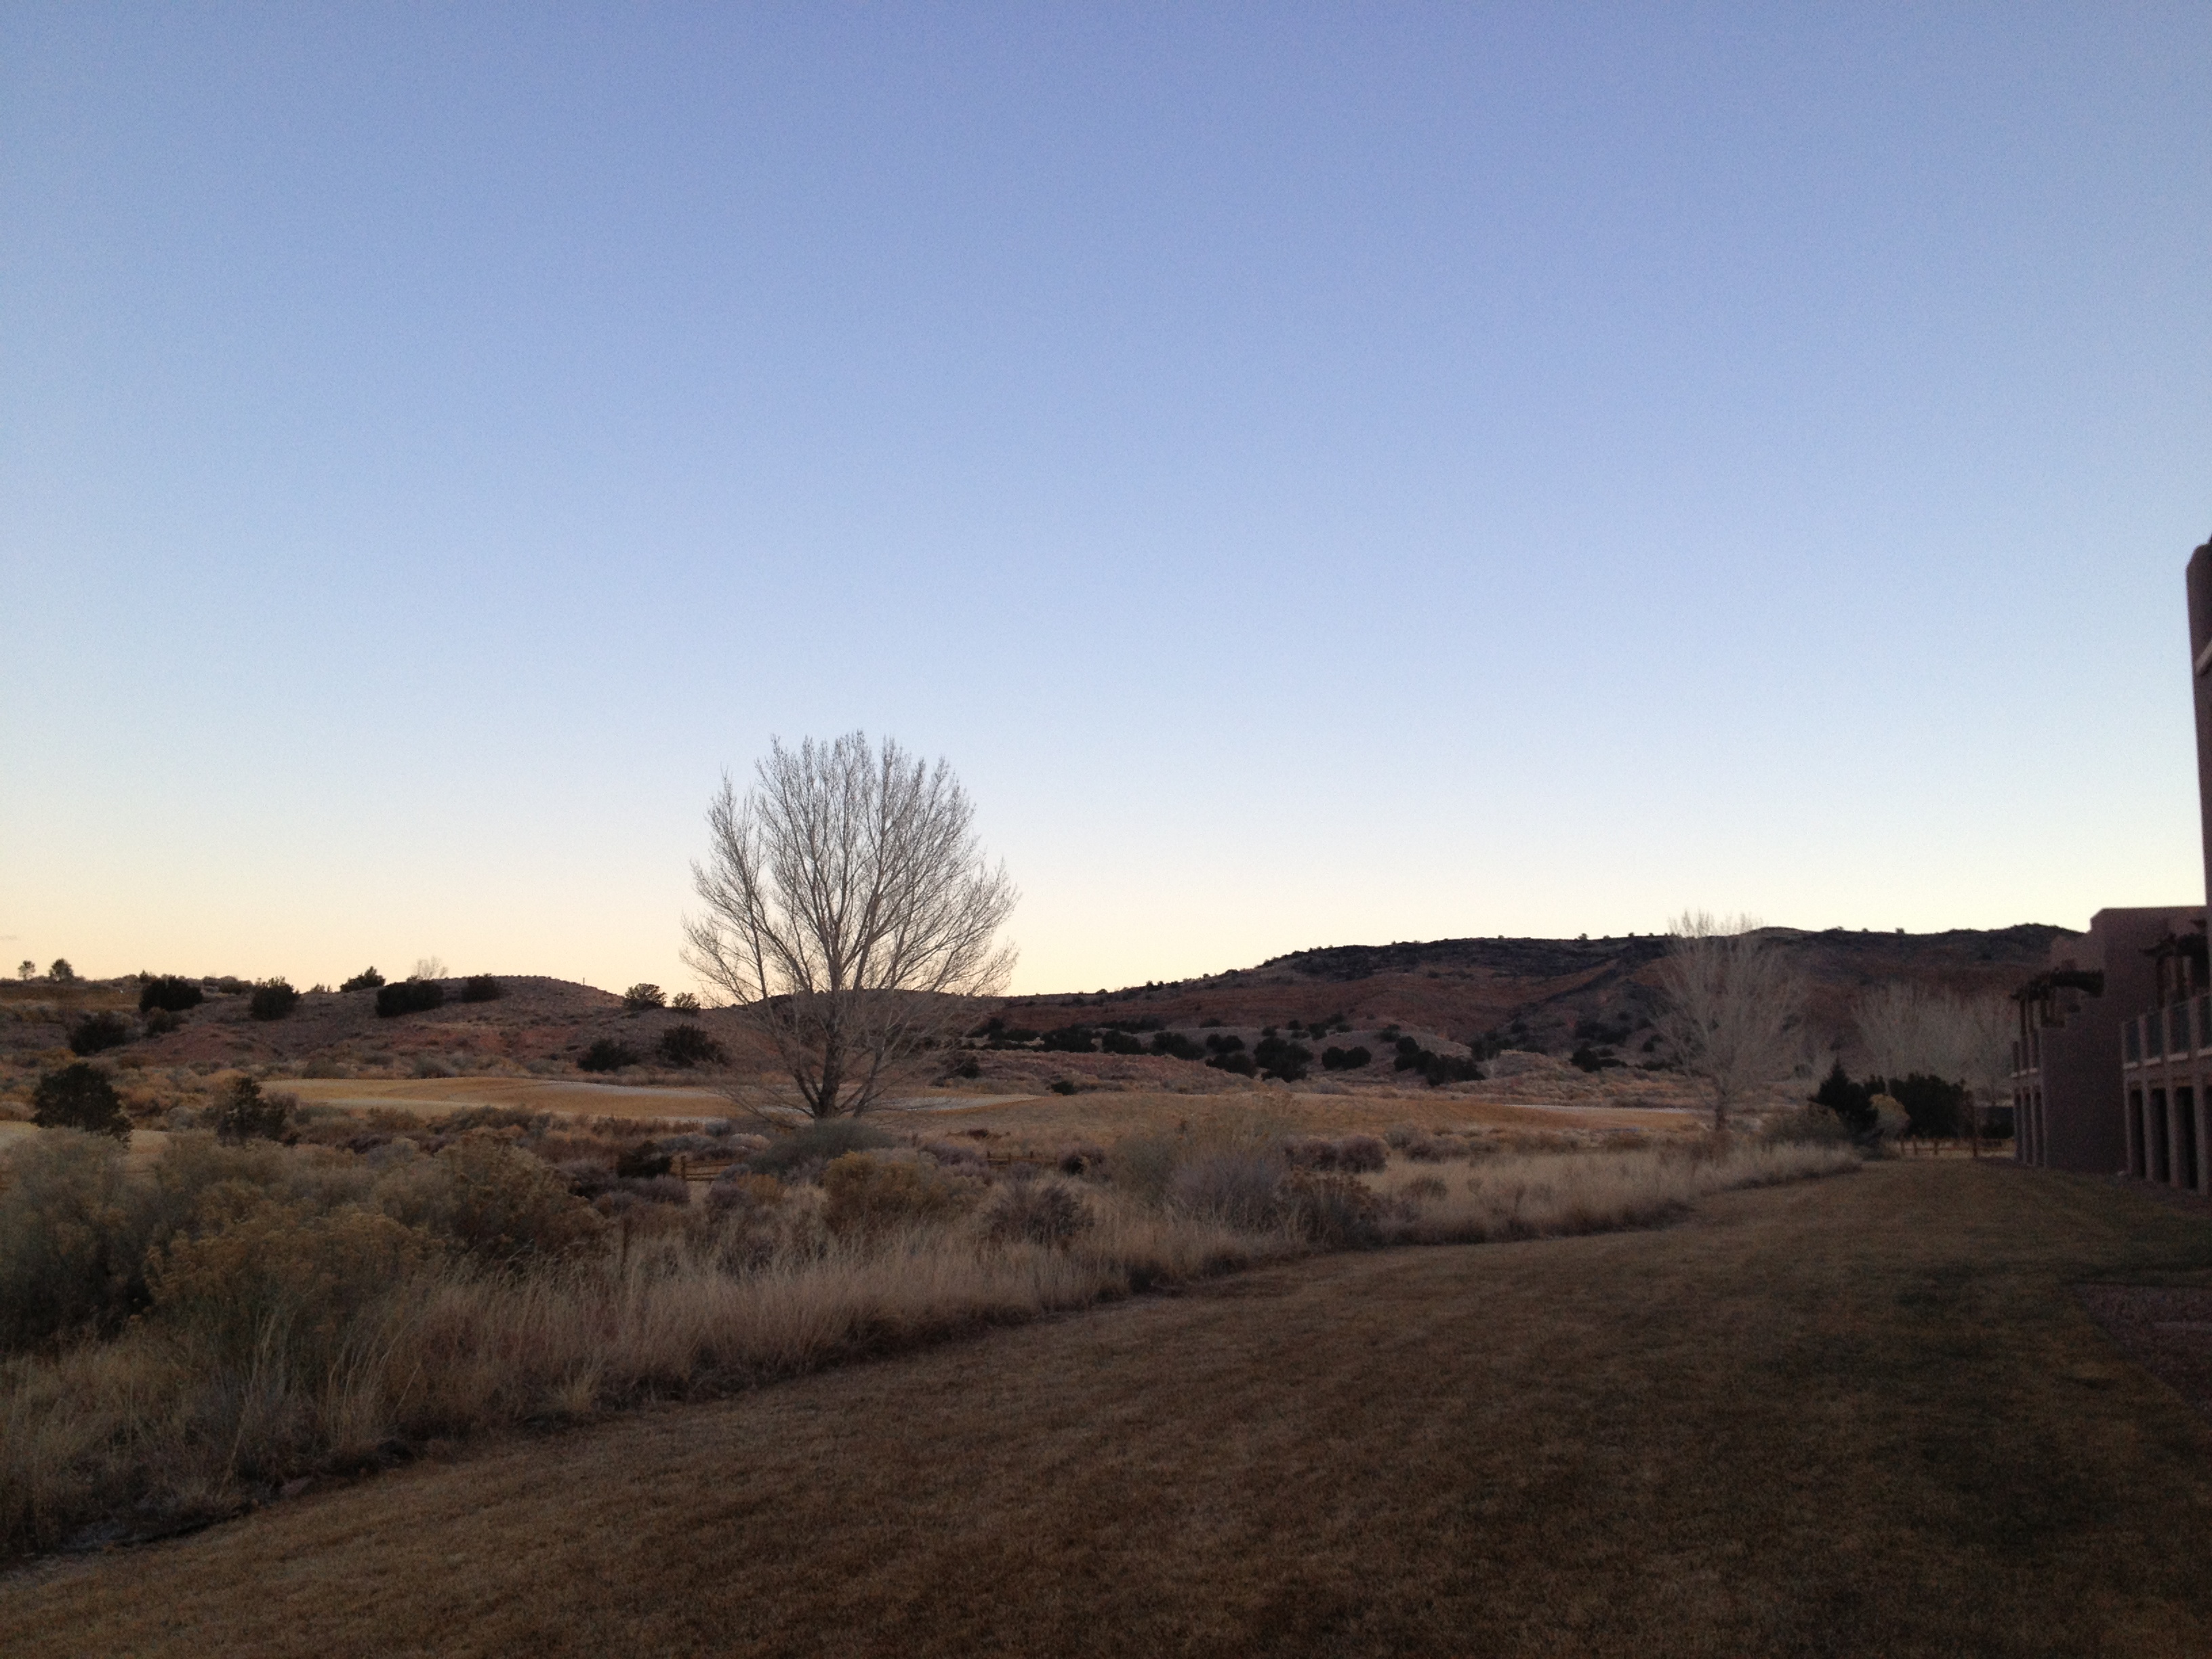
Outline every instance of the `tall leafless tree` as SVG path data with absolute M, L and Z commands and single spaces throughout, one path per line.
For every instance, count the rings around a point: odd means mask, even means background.
M 1662 1001 L 1656 1023 L 1680 1065 L 1702 1085 L 1713 1109 L 1715 1132 L 1726 1133 L 1730 1114 L 1748 1095 L 1791 1076 L 1806 1056 L 1805 985 L 1802 974 L 1777 943 L 1748 917 L 1722 921 L 1700 912 L 1683 914 L 1672 926 L 1670 949 L 1657 968 Z
M 1893 981 L 1869 991 L 1858 999 L 1854 1012 L 1860 1063 L 1869 1075 L 1890 1081 L 1918 1073 L 1954 1080 L 1951 1052 L 1953 1038 L 1943 1016 L 1942 994 L 1927 987 L 1905 981 Z
M 738 1007 L 773 1048 L 809 1115 L 819 1119 L 866 1112 L 925 1050 L 951 1038 L 971 1013 L 966 1000 L 1001 991 L 1015 957 L 996 937 L 1018 897 L 1003 867 L 987 865 L 973 830 L 970 800 L 942 759 L 932 769 L 886 738 L 878 750 L 857 731 L 827 744 L 805 739 L 794 751 L 775 739 L 742 800 L 727 775 L 709 809 L 710 853 L 692 872 L 705 913 L 686 923 L 686 963 Z M 765 1117 L 778 1112 L 738 1091 L 738 1098 Z
M 1894 1079 L 1918 1073 L 1960 1085 L 1968 1091 L 1967 1131 L 1975 1152 L 1978 1156 L 1981 1122 L 1989 1109 L 2009 1101 L 2012 1042 L 2016 1013 L 2009 1000 L 1998 994 L 1967 995 L 1900 981 L 1879 988 L 1862 999 L 1856 1012 L 1862 1060 L 1872 1075 Z

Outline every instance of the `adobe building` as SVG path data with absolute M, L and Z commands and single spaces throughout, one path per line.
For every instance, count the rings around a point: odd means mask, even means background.
M 2081 939 L 2053 942 L 2051 966 L 2014 993 L 2021 1012 L 2014 1060 L 2016 1160 L 2042 1167 L 2100 1174 L 2120 1172 L 2212 1194 L 2212 975 L 2207 975 L 2206 909 L 2199 906 L 2100 910 Z M 2212 893 L 2212 540 L 2193 551 L 2185 575 L 2200 797 L 2200 831 L 2209 893 Z
M 2020 1012 L 2014 1056 L 2014 1158 L 2039 1167 L 2109 1175 L 2129 1166 L 2131 1140 L 2123 1116 L 2124 1033 L 2139 1027 L 2146 1012 L 2162 1006 L 2161 983 L 2180 939 L 2204 940 L 2203 907 L 2109 908 L 2095 914 L 2085 935 L 2052 941 L 2050 967 L 2013 993 Z

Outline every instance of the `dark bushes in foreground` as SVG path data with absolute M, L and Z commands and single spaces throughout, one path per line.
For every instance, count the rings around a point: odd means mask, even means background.
M 656 1048 L 659 1057 L 669 1065 L 684 1068 L 703 1064 L 721 1064 L 726 1058 L 723 1046 L 698 1025 L 687 1022 L 672 1026 L 662 1033 Z
M 289 1093 L 264 1094 L 259 1083 L 249 1075 L 237 1078 L 216 1109 L 212 1126 L 220 1143 L 239 1146 L 255 1139 L 284 1141 L 290 1139 L 291 1119 L 299 1102 Z
M 411 980 L 382 986 L 377 991 L 375 1011 L 380 1017 L 390 1018 L 435 1009 L 442 1006 L 445 999 L 442 985 L 435 980 Z
M 1441 1055 L 1423 1047 L 1413 1037 L 1401 1036 L 1395 1039 L 1393 1070 L 1417 1072 L 1431 1088 L 1452 1082 L 1480 1080 L 1485 1076 L 1480 1062 L 1471 1056 Z
M 19 1350 L 76 1334 L 114 1331 L 150 1307 L 156 1322 L 200 1334 L 208 1318 L 225 1330 L 258 1328 L 282 1343 L 309 1328 L 336 1328 L 346 1310 L 334 1304 L 364 1257 L 380 1264 L 373 1285 L 380 1294 L 406 1265 L 459 1255 L 490 1269 L 570 1257 L 599 1237 L 600 1221 L 544 1162 L 481 1130 L 464 1136 L 431 1158 L 417 1156 L 380 1166 L 310 1148 L 290 1152 L 260 1141 L 227 1146 L 202 1133 L 176 1136 L 147 1171 L 132 1171 L 114 1141 L 79 1133 L 47 1133 L 9 1151 L 0 1189 L 0 1346 Z M 394 1224 L 409 1231 L 412 1242 L 393 1259 Z
M 594 1041 L 577 1062 L 579 1069 L 590 1073 L 610 1073 L 641 1063 L 641 1057 L 638 1052 L 618 1039 L 603 1037 Z
M 127 1019 L 112 1012 L 102 1011 L 90 1014 L 72 1027 L 68 1035 L 67 1042 L 71 1052 L 80 1056 L 87 1056 L 118 1047 L 130 1041 L 132 1032 Z
M 300 993 L 281 976 L 263 981 L 255 986 L 249 1000 L 249 1015 L 256 1020 L 270 1021 L 283 1018 L 294 1012 L 300 1000 Z
M 836 1158 L 853 1152 L 884 1148 L 892 1144 L 890 1137 L 860 1119 L 844 1117 L 816 1121 L 778 1137 L 767 1146 L 751 1153 L 743 1161 L 750 1171 L 788 1179 L 805 1177 Z
M 127 1141 L 131 1128 L 119 1097 L 104 1072 L 82 1060 L 42 1078 L 33 1091 L 33 1122 L 40 1128 L 71 1129 Z
M 471 976 L 465 980 L 459 994 L 459 1000 L 464 1003 L 481 1003 L 501 999 L 506 995 L 506 988 L 498 979 L 488 973 Z
M 183 1012 L 200 1005 L 204 999 L 203 988 L 195 981 L 173 974 L 143 978 L 140 989 L 138 1009 L 142 1014 L 158 1009 L 173 1013 Z
M 1269 1035 L 1262 1037 L 1253 1050 L 1253 1058 L 1266 1076 L 1297 1082 L 1307 1074 L 1312 1057 L 1311 1051 L 1303 1045 L 1278 1036 Z

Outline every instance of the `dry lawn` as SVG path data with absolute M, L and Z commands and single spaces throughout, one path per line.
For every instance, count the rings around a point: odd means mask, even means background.
M 1196 1133 L 1262 1121 L 1297 1133 L 1379 1133 L 1396 1124 L 1486 1129 L 1507 1133 L 1601 1137 L 1626 1133 L 1660 1135 L 1702 1133 L 1702 1115 L 1675 1109 L 1520 1103 L 1425 1089 L 1415 1082 L 1401 1090 L 1377 1088 L 1331 1094 L 1269 1085 L 1200 1095 L 1117 1091 L 1012 1096 L 939 1090 L 913 1097 L 879 1114 L 883 1127 L 939 1135 L 979 1128 L 1040 1146 L 1084 1141 L 1109 1143 L 1126 1134 L 1170 1133 L 1186 1124 Z M 728 1097 L 706 1087 L 623 1085 L 562 1079 L 487 1077 L 447 1079 L 281 1079 L 269 1085 L 298 1095 L 303 1103 L 356 1109 L 387 1106 L 433 1115 L 489 1105 L 574 1115 L 648 1118 L 730 1116 Z
M 1171 1133 L 1186 1126 L 1194 1133 L 1212 1133 L 1259 1121 L 1293 1133 L 1379 1133 L 1396 1125 L 1486 1130 L 1509 1135 L 1601 1139 L 1614 1135 L 1702 1134 L 1704 1123 L 1691 1115 L 1670 1110 L 1595 1107 L 1557 1108 L 1488 1101 L 1422 1088 L 1418 1083 L 1401 1091 L 1367 1091 L 1330 1095 L 1287 1088 L 1268 1088 L 1209 1096 L 1128 1093 L 1047 1095 L 1019 1100 L 950 1101 L 937 1109 L 884 1121 L 943 1133 L 982 1128 L 1029 1145 L 1047 1146 L 1086 1139 L 1109 1143 L 1126 1134 Z
M 2070 1288 L 2093 1278 L 2212 1283 L 2212 1225 L 2100 1182 L 1930 1160 L 1877 1166 L 1856 1177 L 1719 1195 L 1664 1232 L 1321 1257 L 697 1406 L 667 1408 L 322 1491 L 184 1540 L 40 1570 L 0 1589 L 0 1646 L 10 1654 L 874 1654 L 2199 1655 L 2212 1647 L 2212 1428 L 2111 1347 Z
M 584 1251 L 516 1274 L 438 1255 L 434 1238 L 376 1212 L 373 1174 L 345 1157 L 233 1154 L 190 1142 L 179 1169 L 154 1171 L 154 1193 L 198 1176 L 226 1206 L 249 1171 L 322 1186 L 342 1201 L 321 1214 L 264 1203 L 224 1231 L 173 1240 L 146 1270 L 177 1294 L 112 1337 L 0 1361 L 0 1547 L 50 1549 L 88 1535 L 126 1538 L 238 1513 L 291 1480 L 376 1465 L 441 1439 L 574 1419 L 651 1401 L 706 1396 L 1231 1270 L 1340 1242 L 1454 1243 L 1574 1234 L 1656 1224 L 1719 1190 L 1857 1171 L 1856 1155 L 1834 1146 L 1738 1145 L 1717 1157 L 1658 1151 L 1481 1158 L 1444 1174 L 1383 1170 L 1384 1205 L 1355 1180 L 1283 1182 L 1283 1165 L 1233 1144 L 1154 1146 L 1166 1205 L 1117 1188 L 1022 1189 L 1059 1200 L 1088 1224 L 1054 1242 L 994 1229 L 973 1184 L 867 1159 L 852 1171 L 842 1215 L 824 1187 L 766 1187 L 728 1217 L 687 1206 L 628 1212 L 611 1237 L 534 1163 L 493 1141 L 463 1141 L 432 1166 L 392 1176 L 392 1201 L 473 1238 L 478 1204 L 550 1199 L 500 1224 L 508 1233 L 545 1226 L 547 1251 Z M 70 1237 L 84 1222 L 53 1170 L 85 1168 L 98 1144 L 50 1146 L 64 1160 L 26 1180 L 32 1214 Z M 356 1278 L 363 1250 L 392 1253 L 370 1279 Z M 468 1176 L 450 1176 L 446 1163 L 465 1156 Z

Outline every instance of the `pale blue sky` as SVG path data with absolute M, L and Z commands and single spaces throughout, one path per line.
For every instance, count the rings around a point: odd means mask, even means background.
M 369 962 L 688 984 L 676 953 L 709 793 L 781 735 L 886 732 L 954 763 L 1020 884 L 1024 988 L 1091 988 L 1208 971 L 1307 945 L 1461 934 L 1649 932 L 1686 904 L 1814 927 L 2081 923 L 2100 905 L 2201 900 L 2180 568 L 2212 526 L 2212 11 L 2202 7 L 111 7 L 0 9 L 0 936 L 4 958 L 331 979 Z

